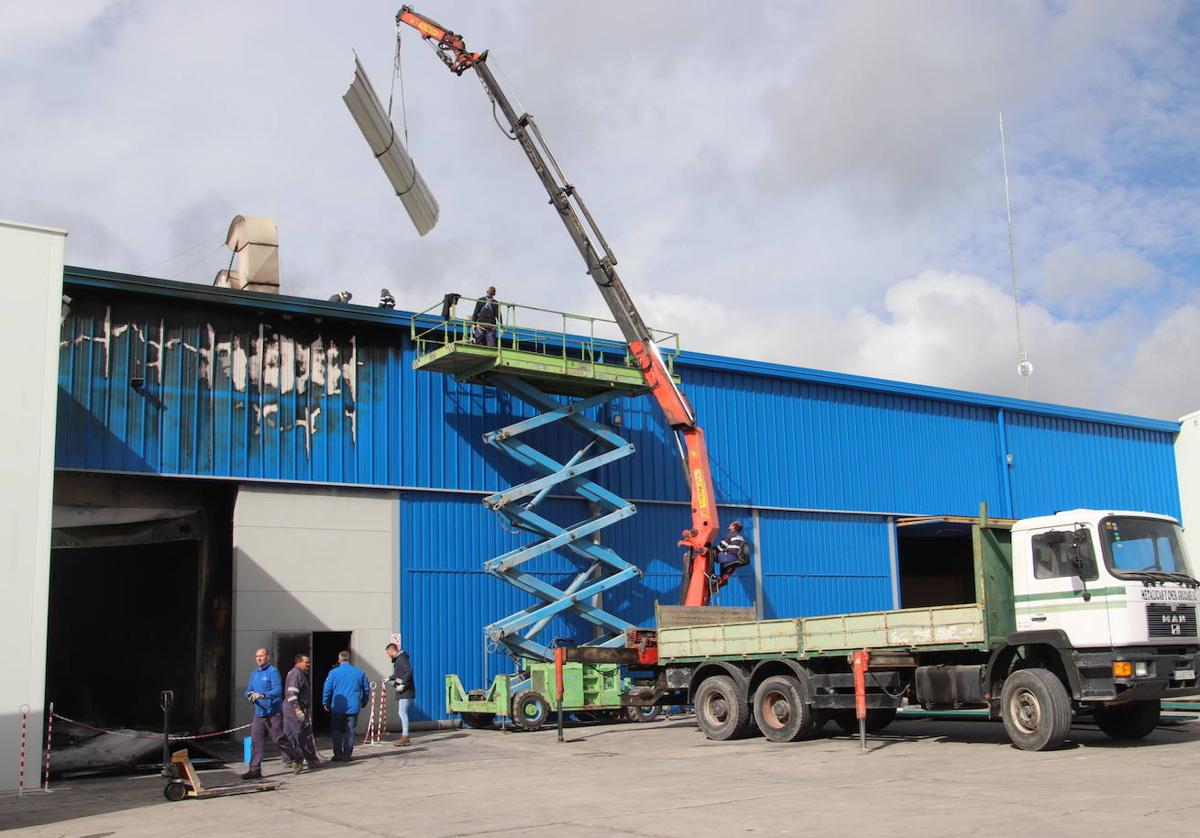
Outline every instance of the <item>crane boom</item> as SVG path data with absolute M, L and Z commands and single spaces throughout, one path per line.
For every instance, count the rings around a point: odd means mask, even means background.
M 679 545 L 687 549 L 681 598 L 683 605 L 707 605 L 710 594 L 709 582 L 714 554 L 713 543 L 719 528 L 711 468 L 704 435 L 690 404 L 668 370 L 649 329 L 645 324 L 616 270 L 617 261 L 575 187 L 566 178 L 544 140 L 533 117 L 527 113 L 518 114 L 487 65 L 487 53 L 469 52 L 462 37 L 405 5 L 397 15 L 397 23 L 409 25 L 434 44 L 447 67 L 459 77 L 470 68 L 476 72 L 490 100 L 506 120 L 511 137 L 520 144 L 585 263 L 587 271 L 603 297 L 623 335 L 651 393 L 664 414 L 679 447 L 691 497 L 691 527 L 683 531 Z

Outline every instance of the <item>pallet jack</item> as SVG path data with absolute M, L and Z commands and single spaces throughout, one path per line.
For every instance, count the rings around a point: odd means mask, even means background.
M 227 786 L 205 787 L 201 781 L 198 773 L 190 761 L 186 747 L 173 752 L 169 751 L 169 715 L 174 696 L 172 690 L 163 690 L 160 695 L 160 705 L 164 713 L 163 756 L 162 775 L 168 780 L 162 792 L 168 801 L 176 802 L 189 798 L 208 798 L 275 790 L 281 784 L 275 780 L 256 783 L 245 783 Z
M 255 783 L 245 783 L 227 786 L 207 787 L 203 785 L 197 772 L 190 762 L 187 749 L 183 748 L 171 754 L 169 767 L 163 773 L 170 778 L 162 791 L 167 800 L 177 802 L 186 798 L 205 798 L 218 797 L 275 790 L 281 784 L 275 780 Z

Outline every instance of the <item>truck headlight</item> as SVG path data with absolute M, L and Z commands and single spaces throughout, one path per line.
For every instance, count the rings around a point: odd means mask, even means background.
M 1145 661 L 1139 661 L 1134 664 L 1134 673 L 1136 677 L 1146 677 L 1150 675 L 1150 664 Z
M 1112 673 L 1114 678 L 1127 678 L 1132 676 L 1133 672 L 1133 666 L 1131 662 L 1127 661 L 1114 661 L 1112 665 Z

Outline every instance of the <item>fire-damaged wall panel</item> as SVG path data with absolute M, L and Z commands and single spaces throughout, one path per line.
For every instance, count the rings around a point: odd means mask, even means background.
M 179 305 L 129 294 L 77 290 L 61 328 L 58 415 L 64 429 L 57 439 L 57 465 L 79 469 L 380 485 L 399 481 L 393 438 L 400 409 L 399 340 L 374 333 L 364 342 L 357 327 L 344 321 L 289 317 L 287 313 Z

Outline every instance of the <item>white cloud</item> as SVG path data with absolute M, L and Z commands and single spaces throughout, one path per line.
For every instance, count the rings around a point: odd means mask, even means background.
M 1090 316 L 1102 310 L 1116 299 L 1132 291 L 1147 293 L 1155 291 L 1161 282 L 1161 272 L 1156 266 L 1133 253 L 1120 251 L 1084 252 L 1077 243 L 1071 243 L 1054 249 L 1047 254 L 1044 261 L 1039 296 L 1051 304 L 1059 306 L 1070 315 Z

